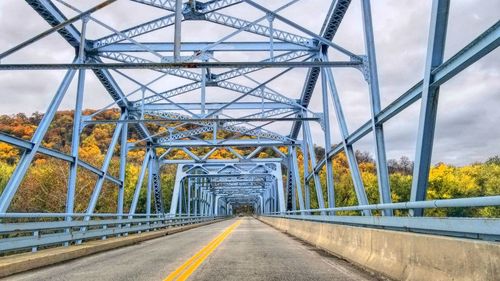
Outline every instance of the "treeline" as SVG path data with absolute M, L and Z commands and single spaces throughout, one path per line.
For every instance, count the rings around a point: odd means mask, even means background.
M 63 161 L 38 154 L 29 169 L 10 207 L 9 212 L 64 212 L 69 171 L 69 164 Z M 431 168 L 429 180 L 428 199 L 440 199 L 500 195 L 500 157 L 495 156 L 482 163 L 475 163 L 461 167 L 440 163 Z M 100 124 L 85 127 L 82 132 L 79 155 L 81 159 L 97 167 L 101 167 L 114 130 L 114 124 Z M 413 164 L 406 156 L 399 159 L 388 161 L 392 198 L 393 202 L 408 201 L 411 187 Z M 68 153 L 70 150 L 73 119 L 73 111 L 62 111 L 57 113 L 43 141 L 43 146 Z M 345 155 L 341 153 L 333 159 L 336 206 L 347 206 L 357 204 L 352 180 Z M 0 116 L 0 132 L 16 136 L 23 139 L 30 140 L 43 115 L 36 113 L 28 117 L 21 113 L 11 116 Z M 370 204 L 378 202 L 378 188 L 375 162 L 371 155 L 365 152 L 355 152 Z M 125 196 L 125 212 L 130 205 L 144 155 L 144 150 L 131 150 L 127 156 L 129 161 L 126 167 Z M 21 150 L 0 141 L 0 192 L 4 189 L 20 157 Z M 78 174 L 75 208 L 75 212 L 84 212 L 98 177 L 80 167 Z M 487 207 L 483 208 L 465 208 L 431 209 L 427 210 L 427 215 L 442 216 L 500 217 L 500 207 Z M 106 182 L 95 210 L 101 213 L 116 212 L 118 190 L 114 184 Z M 175 166 L 167 165 L 162 168 L 162 184 L 166 206 L 168 210 L 175 177 Z M 110 175 L 118 177 L 119 163 L 119 145 L 116 146 L 109 170 Z M 106 120 L 117 119 L 119 111 L 109 110 L 96 115 L 96 119 Z M 211 155 L 209 159 L 235 158 L 228 150 L 220 149 Z M 142 213 L 145 209 L 146 191 L 144 182 L 137 211 Z M 171 159 L 189 159 L 182 150 L 173 150 L 167 155 Z M 279 156 L 271 149 L 265 149 L 257 156 L 263 158 Z M 325 199 L 326 197 L 326 183 L 325 168 L 319 173 Z M 152 133 L 158 133 L 165 129 L 156 124 L 147 124 Z M 315 189 L 311 187 L 312 209 L 317 207 Z M 200 156 L 208 152 L 210 148 L 200 148 L 191 151 Z M 324 148 L 316 147 L 315 152 L 319 160 L 324 156 Z M 141 141 L 140 137 L 130 130 L 129 141 Z M 249 154 L 252 148 L 237 148 L 238 152 L 243 155 Z M 233 136 L 229 133 L 220 131 L 218 138 Z M 302 154 L 298 152 L 299 164 L 303 168 Z M 211 133 L 207 133 L 202 137 L 209 140 L 213 137 Z M 86 110 L 85 115 L 92 114 L 93 110 Z M 398 211 L 398 215 L 406 215 L 405 211 Z M 312 179 L 309 186 L 314 186 Z M 287 148 L 281 148 L 284 153 Z M 163 153 L 164 149 L 157 152 Z

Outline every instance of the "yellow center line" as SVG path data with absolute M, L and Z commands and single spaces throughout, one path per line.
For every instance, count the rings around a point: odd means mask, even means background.
M 229 227 L 222 233 L 213 240 L 199 251 L 173 272 L 165 279 L 165 281 L 169 281 L 173 280 L 194 262 L 202 256 L 206 252 L 210 249 L 220 240 L 221 240 L 228 231 L 231 230 L 234 224 Z
M 242 221 L 238 220 L 230 226 L 199 251 L 174 271 L 170 273 L 164 281 L 181 280 L 186 280 L 201 264 L 230 234 Z

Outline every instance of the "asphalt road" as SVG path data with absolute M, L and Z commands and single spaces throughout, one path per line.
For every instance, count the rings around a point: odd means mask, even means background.
M 324 253 L 268 226 L 253 218 L 243 217 L 240 224 L 218 245 L 194 271 L 189 277 L 189 280 L 329 280 L 377 280 L 369 274 L 344 261 Z M 86 257 L 61 264 L 8 277 L 4 280 L 104 280 L 163 280 L 187 261 L 237 220 L 233 219 L 201 227 L 134 245 Z

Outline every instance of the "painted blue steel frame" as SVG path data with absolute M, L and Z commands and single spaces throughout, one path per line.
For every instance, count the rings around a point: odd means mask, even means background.
M 27 142 L 0 132 L 0 140 L 23 150 L 20 161 L 0 198 L 0 220 L 21 216 L 36 218 L 39 214 L 8 214 L 9 207 L 34 156 L 39 153 L 63 160 L 71 164 L 65 214 L 52 214 L 66 219 L 57 226 L 66 230 L 50 241 L 68 244 L 90 235 L 96 214 L 94 210 L 105 181 L 113 182 L 118 189 L 117 209 L 106 224 L 115 224 L 118 228 L 130 226 L 137 214 L 140 192 L 146 182 L 147 195 L 145 219 L 148 225 L 157 217 L 187 216 L 193 218 L 232 214 L 235 205 L 251 205 L 258 214 L 277 215 L 291 218 L 345 223 L 369 227 L 379 227 L 478 237 L 498 237 L 498 219 L 460 218 L 448 219 L 420 218 L 425 208 L 452 207 L 500 206 L 499 196 L 459 199 L 425 201 L 439 91 L 441 85 L 500 45 L 500 22 L 496 23 L 454 56 L 443 62 L 443 54 L 448 18 L 449 0 L 433 0 L 427 60 L 423 80 L 386 107 L 381 109 L 378 76 L 370 0 L 361 0 L 362 17 L 365 48 L 364 54 L 355 54 L 332 41 L 352 0 L 332 0 L 320 33 L 308 30 L 279 13 L 302 0 L 291 0 L 273 11 L 252 0 L 181 1 L 177 0 L 130 0 L 136 5 L 148 5 L 172 13 L 123 30 L 118 30 L 96 18 L 94 12 L 112 7 L 113 0 L 106 1 L 83 12 L 64 0 L 25 0 L 52 28 L 0 54 L 2 59 L 56 31 L 75 49 L 76 56 L 72 64 L 0 64 L 0 71 L 17 70 L 68 69 L 66 74 L 32 139 Z M 421 105 L 413 181 L 410 202 L 392 203 L 387 165 L 383 124 L 420 99 Z M 349 67 L 359 69 L 368 86 L 371 118 L 358 129 L 348 130 L 333 71 L 333 67 Z M 83 127 L 95 123 L 95 116 L 107 109 L 118 107 L 121 111 L 120 119 L 106 121 L 117 124 L 102 167 L 95 167 L 79 159 L 80 133 Z M 78 75 L 71 153 L 67 154 L 42 147 L 42 140 L 77 71 Z M 373 131 L 380 204 L 369 204 L 352 145 Z M 335 188 L 332 163 L 333 157 L 342 152 L 346 154 L 359 206 L 335 206 Z M 82 109 L 87 69 L 91 69 L 114 101 L 90 116 L 82 116 Z M 231 28 L 233 32 L 212 42 L 182 42 L 182 24 L 187 21 L 203 21 Z M 144 150 L 145 154 L 128 213 L 124 214 L 124 186 L 128 150 Z M 83 168 L 97 175 L 98 179 L 84 214 L 74 214 L 74 196 L 79 168 Z M 285 76 L 294 68 L 308 68 L 299 100 L 271 88 L 269 83 Z M 159 177 L 162 165 L 177 165 L 177 173 L 169 213 L 163 211 Z M 310 122 L 318 122 L 324 132 L 326 148 L 324 157 L 317 161 Z M 262 16 L 253 21 L 226 14 L 224 9 L 237 5 L 245 5 L 260 12 Z M 141 42 L 139 36 L 162 30 L 172 26 L 176 32 L 172 42 Z M 234 92 L 238 97 L 228 102 L 206 102 L 208 86 Z M 187 85 L 156 92 L 150 85 L 168 76 L 188 80 Z M 227 53 L 266 54 L 266 59 L 244 61 L 220 61 L 217 55 Z M 335 113 L 342 141 L 332 147 L 329 114 L 331 108 Z M 321 85 L 322 112 L 312 112 L 308 107 L 317 84 Z M 86 30 L 92 24 L 111 31 L 109 35 L 93 40 L 86 38 Z M 159 75 L 144 84 L 123 69 L 138 69 Z M 109 175 L 107 170 L 119 142 L 119 178 Z M 264 80 L 256 80 L 248 75 L 270 68 L 279 68 L 280 73 Z M 173 98 L 199 90 L 200 102 L 175 102 Z M 266 126 L 282 121 L 290 125 L 290 135 L 279 134 Z M 153 118 L 166 121 L 165 131 L 149 132 L 147 124 Z M 265 39 L 261 41 L 238 42 L 231 38 L 241 33 L 251 33 Z M 231 159 L 209 159 L 219 149 L 227 149 L 232 155 Z M 136 85 L 136 90 L 126 94 L 119 85 L 122 78 Z M 392 217 L 394 209 L 408 209 L 413 218 Z M 83 237 L 66 240 L 69 229 L 78 226 Z M 32 223 L 29 232 L 50 228 L 53 223 Z M 277 158 L 259 159 L 259 153 L 270 147 Z M 186 159 L 170 159 L 169 154 L 178 148 L 187 155 Z M 311 209 L 311 178 L 319 208 Z M 344 217 L 335 215 L 340 211 L 357 211 L 360 217 Z M 319 174 L 326 164 L 327 186 L 321 186 Z M 68 19 L 57 6 L 72 10 L 78 15 Z M 229 131 L 236 136 L 225 139 L 217 138 L 217 132 Z M 329 61 L 329 52 L 346 57 L 343 61 Z M 128 142 L 131 129 L 141 137 L 140 141 Z M 190 150 L 199 147 L 210 148 L 209 152 L 199 155 Z M 245 156 L 238 152 L 238 147 L 251 147 L 253 151 Z M 285 205 L 284 174 L 286 178 L 290 203 Z M 109 231 L 104 228 L 88 237 L 106 236 Z M 41 246 L 30 242 L 8 250 Z M 299 149 L 304 161 L 304 171 L 299 170 Z M 274 27 L 277 21 L 289 28 L 285 31 Z M 204 133 L 213 133 L 213 139 L 203 139 Z M 372 211 L 381 211 L 382 217 L 372 216 Z M 241 80 L 250 81 L 252 86 L 242 85 Z M 2 223 L 0 229 L 16 226 Z M 249 111 L 243 115 L 234 116 L 241 111 Z M 80 29 L 74 26 L 78 21 L 82 24 Z M 138 94 L 142 94 L 140 99 L 132 100 Z M 327 193 L 326 206 L 323 191 Z

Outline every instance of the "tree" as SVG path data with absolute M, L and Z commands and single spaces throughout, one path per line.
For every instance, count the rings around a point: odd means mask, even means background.
M 491 157 L 485 162 L 485 164 L 492 165 L 500 165 L 500 156 L 498 155 Z

